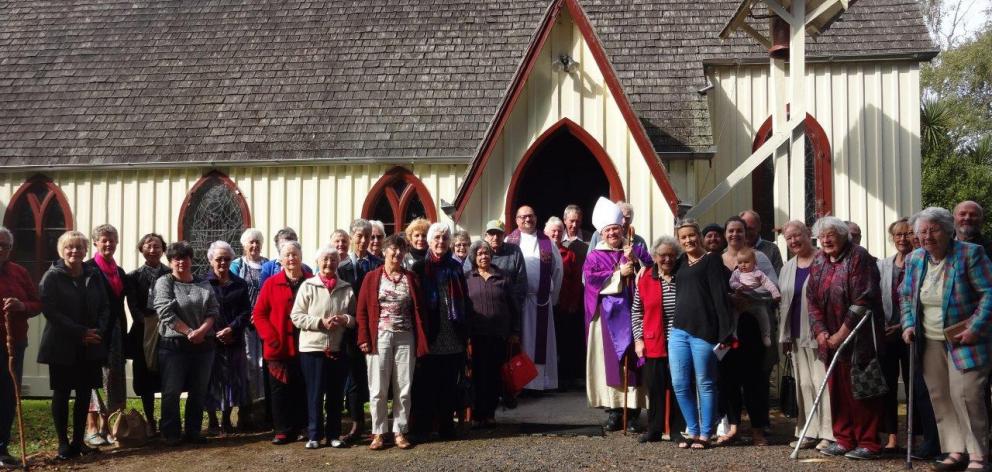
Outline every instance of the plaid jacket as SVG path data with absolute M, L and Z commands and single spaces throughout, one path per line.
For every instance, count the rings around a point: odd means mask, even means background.
M 986 256 L 984 248 L 980 245 L 952 240 L 948 249 L 944 279 L 943 326 L 947 327 L 970 318 L 970 328 L 978 337 L 976 344 L 954 346 L 946 343 L 955 366 L 959 371 L 984 366 L 989 362 L 991 344 L 990 339 L 990 316 L 992 312 L 992 264 Z M 913 251 L 906 259 L 904 280 L 900 290 L 901 299 L 902 329 L 914 327 L 916 331 L 917 352 L 922 352 L 922 308 L 919 301 L 920 286 L 927 270 L 928 253 L 922 248 Z

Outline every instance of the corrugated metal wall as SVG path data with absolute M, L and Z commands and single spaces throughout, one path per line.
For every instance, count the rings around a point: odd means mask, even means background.
M 806 81 L 807 110 L 821 125 L 829 138 L 833 161 L 833 213 L 840 218 L 857 222 L 862 227 L 864 244 L 876 257 L 891 255 L 894 251 L 886 233 L 887 224 L 920 209 L 919 68 L 916 62 L 809 63 Z M 741 66 L 713 67 L 709 72 L 715 88 L 711 93 L 711 112 L 714 138 L 718 153 L 709 166 L 698 163 L 696 173 L 699 199 L 749 156 L 757 130 L 770 115 L 770 87 L 768 66 Z M 749 177 L 703 217 L 703 221 L 721 221 L 749 206 L 752 188 Z M 776 225 L 801 216 L 781 213 L 776 216 Z M 788 204 L 778 204 L 779 208 L 788 208 Z

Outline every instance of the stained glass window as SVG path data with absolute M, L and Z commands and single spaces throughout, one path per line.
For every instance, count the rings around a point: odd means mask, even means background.
M 187 240 L 194 249 L 193 268 L 196 276 L 204 276 L 210 271 L 206 253 L 211 243 L 218 240 L 227 241 L 234 249 L 236 257 L 241 254 L 240 236 L 248 224 L 247 206 L 239 190 L 223 175 L 215 172 L 204 177 L 187 200 L 185 211 L 182 218 L 180 234 L 182 239 Z
M 53 262 L 58 259 L 57 240 L 66 231 L 72 228 L 72 216 L 67 203 L 57 186 L 49 179 L 43 176 L 36 176 L 26 182 L 15 194 L 4 219 L 4 225 L 13 233 L 15 241 L 12 260 L 26 268 L 33 278 L 37 282 Z

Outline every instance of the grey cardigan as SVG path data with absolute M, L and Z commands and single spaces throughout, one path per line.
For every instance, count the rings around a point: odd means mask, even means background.
M 178 282 L 172 275 L 168 274 L 157 279 L 154 288 L 153 306 L 159 317 L 159 334 L 164 338 L 186 338 L 186 335 L 175 330 L 176 321 L 180 320 L 193 329 L 197 329 L 208 318 L 216 317 L 219 312 L 219 306 L 212 289 L 205 280 L 195 280 L 190 283 Z M 212 330 L 205 334 L 209 336 L 214 334 Z

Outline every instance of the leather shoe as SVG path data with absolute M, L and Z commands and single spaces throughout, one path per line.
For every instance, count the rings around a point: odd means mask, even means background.
M 612 409 L 608 411 L 608 418 L 605 424 L 605 429 L 610 432 L 618 431 L 622 429 L 622 416 L 619 410 Z
M 932 470 L 937 471 L 945 472 L 960 471 L 966 471 L 969 461 L 961 456 L 960 458 L 949 463 L 941 462 L 935 462 L 932 466 Z

